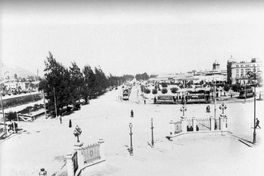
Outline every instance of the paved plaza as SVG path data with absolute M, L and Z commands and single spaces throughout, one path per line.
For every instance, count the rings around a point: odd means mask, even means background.
M 48 171 L 48 175 L 56 174 L 63 176 L 65 160 L 65 155 L 71 152 L 76 139 L 73 134 L 73 128 L 68 128 L 69 119 L 72 120 L 73 127 L 78 124 L 83 131 L 80 140 L 87 143 L 91 143 L 96 141 L 100 138 L 105 139 L 106 162 L 97 165 L 86 169 L 82 174 L 87 176 L 110 175 L 116 176 L 131 175 L 140 175 L 145 176 L 152 175 L 194 175 L 198 176 L 211 175 L 217 176 L 218 175 L 240 175 L 262 175 L 261 161 L 264 159 L 263 152 L 263 129 L 257 129 L 257 144 L 250 148 L 235 137 L 228 133 L 200 134 L 188 134 L 177 137 L 170 141 L 165 138 L 169 133 L 169 124 L 170 120 L 176 120 L 180 118 L 181 114 L 180 109 L 181 105 L 164 105 L 144 104 L 141 100 L 136 101 L 136 89 L 132 88 L 131 101 L 122 101 L 118 99 L 119 90 L 114 90 L 105 94 L 97 99 L 91 101 L 89 105 L 82 106 L 80 111 L 77 111 L 70 115 L 63 117 L 63 124 L 59 124 L 59 119 L 46 119 L 42 117 L 33 122 L 19 122 L 24 131 L 1 142 L 1 171 L 0 175 L 7 176 L 21 176 L 38 175 L 39 169 L 44 168 Z M 253 101 L 249 100 L 245 103 L 226 103 L 227 107 L 226 113 L 228 117 L 229 126 L 229 130 L 234 135 L 242 138 L 246 140 L 252 140 L 253 108 Z M 186 117 L 190 117 L 201 118 L 213 116 L 213 111 L 206 113 L 206 104 L 187 105 Z M 130 156 L 127 150 L 129 143 L 129 130 L 128 123 L 133 122 L 133 132 L 134 156 Z M 261 127 L 264 119 L 263 101 L 257 101 L 257 116 L 261 122 Z M 154 132 L 155 145 L 152 149 L 148 144 L 151 135 L 150 130 L 150 119 L 154 118 Z M 217 102 L 217 117 L 220 113 L 219 106 L 221 102 Z M 132 108 L 134 112 L 134 118 L 130 118 L 130 112 Z M 213 109 L 213 103 L 210 108 Z

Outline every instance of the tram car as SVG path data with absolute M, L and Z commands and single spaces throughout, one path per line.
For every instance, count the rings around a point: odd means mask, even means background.
M 154 100 L 154 104 L 174 104 L 176 101 L 175 97 L 170 95 L 159 95 L 155 97 Z
M 187 91 L 187 94 L 185 98 L 186 103 L 210 103 L 210 91 L 208 90 L 209 91 L 205 90 L 199 90 L 195 91 Z
M 254 96 L 253 88 L 250 86 L 245 87 L 247 88 L 242 88 L 240 92 L 239 91 L 239 95 L 238 98 L 245 99 L 246 98 L 250 98 Z
M 128 89 L 124 89 L 123 92 L 123 100 L 129 100 L 129 90 Z

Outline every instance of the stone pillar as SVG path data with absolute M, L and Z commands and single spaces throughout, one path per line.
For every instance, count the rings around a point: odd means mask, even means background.
M 215 125 L 215 119 L 212 117 L 210 117 L 210 131 L 214 131 Z
M 78 143 L 74 145 L 75 148 L 74 149 L 77 153 L 78 164 L 79 168 L 83 168 L 84 164 L 84 158 L 82 157 L 84 157 L 81 153 L 83 145 L 83 143 Z
M 192 117 L 192 122 L 193 130 L 195 133 L 196 129 L 196 121 L 195 117 Z
M 228 126 L 228 122 L 226 114 L 223 118 L 223 131 L 227 131 Z
M 67 170 L 67 176 L 74 176 L 74 166 L 72 158 L 73 154 L 69 154 L 67 155 L 66 156 L 66 160 L 67 166 L 66 164 Z
M 185 117 L 181 117 L 182 119 L 182 132 L 185 133 L 187 132 L 187 118 Z
M 170 122 L 170 135 L 174 135 L 175 133 L 175 123 L 172 119 Z
M 103 139 L 99 139 L 98 144 L 101 146 L 99 147 L 100 153 L 99 151 L 101 159 L 102 160 L 106 160 L 105 155 L 105 144 Z
M 219 127 L 220 125 L 220 130 L 223 131 L 224 131 L 224 125 L 225 127 L 224 121 L 224 119 L 221 114 L 219 120 L 220 120 L 220 124 Z

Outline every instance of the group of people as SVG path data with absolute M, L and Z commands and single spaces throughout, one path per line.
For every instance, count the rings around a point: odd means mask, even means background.
M 194 131 L 193 128 L 193 126 L 189 126 L 188 124 L 187 129 L 187 131 Z M 199 131 L 199 128 L 197 124 L 196 127 L 196 131 Z

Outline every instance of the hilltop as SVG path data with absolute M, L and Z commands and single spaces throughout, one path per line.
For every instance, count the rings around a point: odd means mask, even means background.
M 15 65 L 11 65 L 1 64 L 0 67 L 3 75 L 4 74 L 5 78 L 10 77 L 8 78 L 13 79 L 15 74 L 17 74 L 17 77 L 26 78 L 30 76 L 36 76 L 36 74 L 34 74 L 31 72 L 21 67 Z

